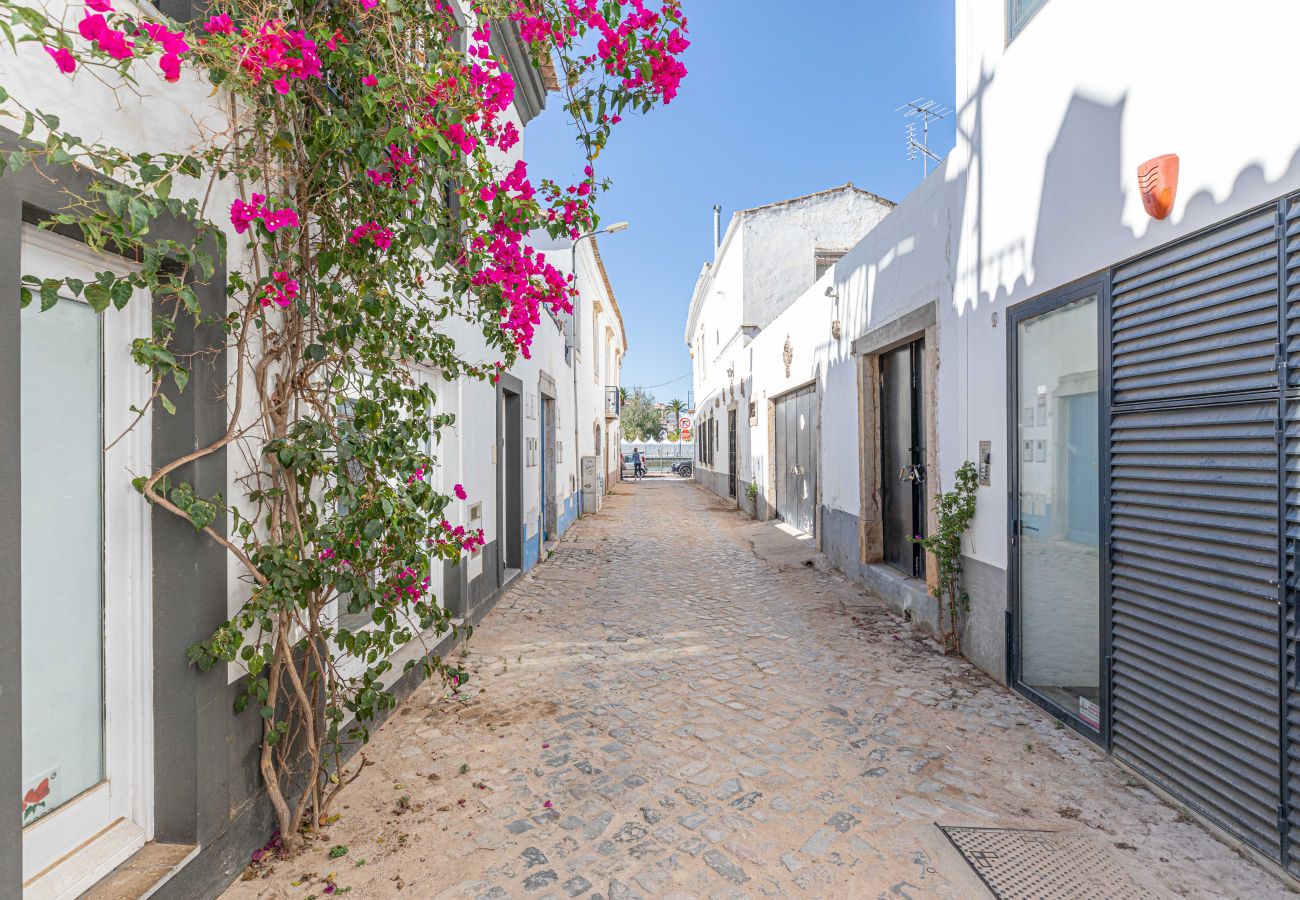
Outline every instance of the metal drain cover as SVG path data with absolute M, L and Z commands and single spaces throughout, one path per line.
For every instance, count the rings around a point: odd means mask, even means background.
M 1153 896 L 1152 890 L 1137 885 L 1128 870 L 1117 862 L 1106 847 L 1089 835 L 1055 831 L 939 826 L 940 829 L 995 896 L 1001 900 L 1147 900 Z

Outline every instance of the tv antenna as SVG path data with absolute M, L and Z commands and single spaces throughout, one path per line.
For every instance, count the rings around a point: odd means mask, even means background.
M 920 158 L 923 164 L 923 176 L 928 175 L 929 162 L 940 163 L 942 159 L 928 148 L 928 134 L 930 123 L 947 117 L 952 112 L 949 108 L 939 105 L 937 101 L 920 97 L 897 108 L 896 112 L 903 112 L 906 121 L 907 157 L 911 161 Z M 917 139 L 917 125 L 919 119 L 920 125 L 920 140 Z

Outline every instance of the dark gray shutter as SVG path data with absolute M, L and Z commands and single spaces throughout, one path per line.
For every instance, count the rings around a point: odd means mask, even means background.
M 1299 600 L 1297 582 L 1297 555 L 1300 551 L 1300 399 L 1288 397 L 1286 403 L 1284 450 L 1285 552 L 1285 654 L 1287 697 L 1285 712 L 1285 733 L 1287 753 L 1288 824 L 1290 829 L 1287 863 L 1293 874 L 1300 874 L 1300 813 L 1300 692 L 1297 688 L 1297 604 Z M 1289 332 L 1293 321 L 1289 302 L 1287 321 Z M 1288 338 L 1288 349 L 1295 348 L 1296 336 Z
M 1176 243 L 1115 269 L 1112 282 L 1113 398 L 1115 402 L 1159 401 L 1211 393 L 1240 392 L 1276 388 L 1275 350 L 1278 338 L 1278 280 L 1275 208 L 1270 208 Z
M 1300 194 L 1283 201 L 1284 229 L 1285 299 L 1285 319 L 1288 383 L 1289 387 L 1300 386 Z
M 1277 464 L 1275 400 L 1115 413 L 1111 430 L 1112 544 L 1113 752 L 1271 856 L 1279 855 L 1276 813 L 1279 783 L 1277 568 Z
M 1287 793 L 1287 814 L 1289 829 L 1287 863 L 1293 874 L 1300 874 L 1300 689 L 1297 685 L 1298 628 L 1300 621 L 1297 609 L 1300 598 L 1297 574 L 1300 569 L 1296 556 L 1300 553 L 1300 400 L 1296 390 L 1300 383 L 1300 196 L 1293 196 L 1282 203 L 1285 344 L 1288 394 L 1284 407 L 1285 412 L 1283 458 L 1284 470 L 1285 662 L 1286 705 L 1285 709 Z
M 1112 415 L 1110 428 L 1112 737 L 1113 752 L 1270 857 L 1281 859 L 1282 750 L 1279 595 L 1279 235 L 1275 205 L 1188 237 L 1117 268 L 1112 272 Z

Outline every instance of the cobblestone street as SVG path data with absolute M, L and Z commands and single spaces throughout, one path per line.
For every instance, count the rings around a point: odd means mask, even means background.
M 769 525 L 757 525 L 690 482 L 651 480 L 619 486 L 601 514 L 580 521 L 551 560 L 518 581 L 473 636 L 467 662 L 474 675 L 460 701 L 425 685 L 379 731 L 365 753 L 372 763 L 342 795 L 339 820 L 301 857 L 231 887 L 229 899 L 321 897 L 326 876 L 353 897 L 487 898 L 776 897 L 989 897 L 987 890 L 937 826 L 944 825 L 1058 830 L 1080 836 L 1122 868 L 1141 896 L 1263 898 L 1289 894 L 1278 879 L 1157 798 L 1086 742 L 962 661 L 948 658 L 848 580 L 792 553 L 772 555 L 760 532 L 799 546 Z

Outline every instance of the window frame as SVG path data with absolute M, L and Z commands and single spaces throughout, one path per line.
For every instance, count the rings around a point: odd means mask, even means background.
M 1017 22 L 1014 16 L 1014 5 L 1017 0 L 1004 0 L 1005 28 L 1005 41 L 1008 46 L 1018 37 L 1035 17 L 1047 4 L 1050 0 L 1031 0 L 1036 3 L 1034 8 Z

